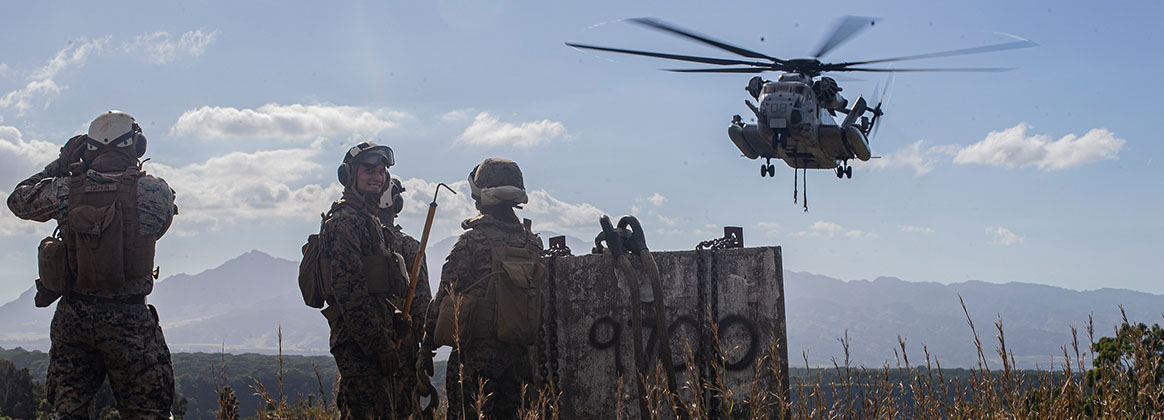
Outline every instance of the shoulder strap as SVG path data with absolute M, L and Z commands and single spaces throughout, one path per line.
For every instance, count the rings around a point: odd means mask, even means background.
M 70 211 L 76 208 L 77 205 L 82 201 L 85 194 L 84 187 L 85 176 L 83 172 L 69 177 L 68 182 L 69 190 L 68 207 Z

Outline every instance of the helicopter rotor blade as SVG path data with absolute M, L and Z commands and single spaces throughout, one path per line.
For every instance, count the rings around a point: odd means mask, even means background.
M 847 16 L 839 20 L 832 33 L 819 48 L 813 57 L 818 58 L 826 54 L 858 33 L 874 25 L 877 19 L 868 17 L 851 16 Z
M 877 103 L 872 110 L 874 115 L 871 121 L 872 127 L 872 131 L 869 136 L 870 141 L 877 136 L 881 126 L 880 121 L 881 116 L 885 114 L 882 110 L 882 105 L 888 100 L 890 87 L 893 83 L 894 79 L 894 74 L 890 73 L 887 79 L 884 87 L 879 94 Z
M 741 68 L 718 68 L 696 69 L 660 69 L 664 71 L 686 73 L 760 73 L 768 71 L 776 71 L 770 68 L 748 67 L 743 67 Z
M 827 66 L 837 66 L 844 67 L 868 64 L 921 59 L 974 54 L 1014 49 L 1027 48 L 1039 45 L 1035 42 L 1027 40 L 1020 40 L 1011 42 L 953 50 L 922 54 L 880 59 L 869 60 L 831 64 Z
M 668 59 L 719 65 L 735 65 L 770 66 L 769 63 L 745 61 L 744 60 L 726 59 L 672 54 L 615 48 L 588 45 L 571 43 L 564 43 L 569 46 L 575 48 L 612 52 Z
M 845 67 L 847 68 L 825 70 L 834 72 L 838 71 L 843 72 L 850 71 L 873 72 L 884 72 L 888 73 L 901 72 L 1004 72 L 1014 70 L 1016 68 L 924 68 L 906 69 L 884 68 L 861 68 Z
M 778 63 L 784 62 L 784 60 L 732 45 L 706 37 L 661 21 L 653 18 L 635 18 L 630 21 L 659 30 L 684 37 L 710 45 L 723 50 L 731 52 L 744 57 L 769 60 Z

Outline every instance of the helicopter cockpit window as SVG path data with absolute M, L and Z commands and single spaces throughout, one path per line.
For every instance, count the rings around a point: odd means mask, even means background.
M 801 95 L 805 95 L 806 89 L 804 86 L 793 83 L 776 83 L 774 84 L 769 84 L 764 87 L 764 93 L 768 94 L 773 93 L 784 92 L 793 93 Z

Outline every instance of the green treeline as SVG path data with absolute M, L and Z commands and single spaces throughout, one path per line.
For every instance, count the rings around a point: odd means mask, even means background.
M 236 390 L 242 415 L 251 417 L 266 406 L 253 388 L 260 382 L 270 395 L 278 397 L 282 384 L 282 394 L 289 400 L 317 400 L 324 397 L 330 403 L 334 397 L 333 389 L 337 375 L 334 360 L 331 356 L 297 356 L 283 355 L 282 360 L 282 381 L 279 377 L 280 356 L 246 353 L 248 354 L 172 353 L 177 399 L 174 412 L 185 411 L 183 418 L 192 420 L 213 419 L 219 407 L 217 390 L 225 384 Z M 48 354 L 40 351 L 27 351 L 19 347 L 14 349 L 0 349 L 0 418 L 33 418 L 26 407 L 31 403 L 36 411 L 44 401 L 44 381 L 47 374 Z M 112 394 L 106 389 L 99 394 L 96 405 L 113 405 Z M 6 387 L 15 390 L 29 389 L 29 392 L 17 395 L 5 392 Z M 100 417 L 106 407 L 95 407 L 96 418 Z M 101 394 L 108 394 L 109 398 L 102 398 Z

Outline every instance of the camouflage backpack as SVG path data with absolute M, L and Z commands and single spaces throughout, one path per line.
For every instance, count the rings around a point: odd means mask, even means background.
M 540 261 L 540 254 L 531 240 L 521 247 L 510 246 L 493 235 L 486 235 L 490 245 L 491 257 L 490 272 L 454 296 L 447 296 L 442 300 L 434 338 L 436 344 L 454 346 L 454 333 L 460 336 L 462 342 L 472 338 L 493 338 L 504 343 L 527 345 L 535 343 L 541 322 L 542 302 L 541 282 L 546 268 Z M 487 288 L 483 296 L 477 296 L 465 292 L 480 287 Z M 454 323 L 454 306 L 460 304 L 457 309 Z M 528 238 L 537 238 L 529 233 Z

